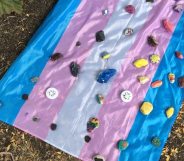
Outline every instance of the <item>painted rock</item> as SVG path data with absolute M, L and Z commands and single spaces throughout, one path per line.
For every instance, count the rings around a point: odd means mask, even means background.
M 91 138 L 91 137 L 87 135 L 87 136 L 84 137 L 85 142 L 88 143 L 90 142 Z
M 140 108 L 141 113 L 145 115 L 149 115 L 152 111 L 153 109 L 153 105 L 149 102 L 144 102 Z
M 156 137 L 152 138 L 151 142 L 154 146 L 159 147 L 161 144 L 160 138 Z
M 104 99 L 103 95 L 99 94 L 97 94 L 96 97 L 97 102 L 102 105 L 103 103 L 104 105 Z
M 129 36 L 133 34 L 133 29 L 131 28 L 125 28 L 123 32 L 125 36 Z
M 39 79 L 39 77 L 32 77 L 31 80 L 32 83 L 37 83 Z
M 101 54 L 101 58 L 104 60 L 106 60 L 110 58 L 111 56 L 108 52 L 104 52 Z
M 174 83 L 175 81 L 175 74 L 171 73 L 169 73 L 168 78 L 170 82 L 170 83 Z
M 182 53 L 178 51 L 176 51 L 175 54 L 178 59 L 183 59 L 184 57 Z
M 178 79 L 178 83 L 180 88 L 184 88 L 184 77 L 182 77 Z
M 172 107 L 170 107 L 165 111 L 167 118 L 171 118 L 173 116 L 174 112 L 174 108 Z
M 138 76 L 138 82 L 139 80 L 140 84 L 144 84 L 148 82 L 149 81 L 149 77 L 145 76 Z
M 28 94 L 23 94 L 22 97 L 23 100 L 28 100 L 29 96 Z
M 142 68 L 147 66 L 148 64 L 148 60 L 141 58 L 142 59 L 138 59 L 133 62 L 133 65 L 137 68 Z
M 97 82 L 102 83 L 107 83 L 110 79 L 112 77 L 116 74 L 116 70 L 114 69 L 104 69 L 106 70 L 102 70 L 98 75 L 97 78 Z
M 79 73 L 80 69 L 80 67 L 77 63 L 73 62 L 70 64 L 70 71 L 72 75 L 72 76 L 77 77 Z
M 184 8 L 184 6 L 181 4 L 177 4 L 173 7 L 174 11 L 178 12 L 182 12 Z
M 51 130 L 53 130 L 53 131 L 57 129 L 57 124 L 53 123 L 50 125 Z
M 104 31 L 100 30 L 102 31 L 98 31 L 96 34 L 96 42 L 101 42 L 105 40 L 105 36 Z
M 53 54 L 50 58 L 51 61 L 55 61 L 61 58 L 62 56 L 63 58 L 62 54 L 58 53 L 54 53 L 56 54 Z
M 98 119 L 96 118 L 92 118 L 88 121 L 87 126 L 87 130 L 88 132 L 92 132 L 94 129 L 99 127 L 100 123 Z
M 158 42 L 154 36 L 148 36 L 147 40 L 149 45 L 153 47 L 156 47 L 158 44 Z
M 174 26 L 169 20 L 165 19 L 164 21 L 163 19 L 163 25 L 165 29 L 169 32 L 173 32 L 174 28 Z
M 80 47 L 81 46 L 81 42 L 79 41 L 77 41 L 76 44 L 77 47 Z
M 151 85 L 152 88 L 157 88 L 161 86 L 162 86 L 163 82 L 160 80 L 158 80 L 151 83 Z
M 104 9 L 103 11 L 102 9 L 102 13 L 104 16 L 109 14 L 109 10 L 108 9 Z
M 118 149 L 121 150 L 125 150 L 128 146 L 129 145 L 127 141 L 125 140 L 120 140 L 118 143 Z
M 125 11 L 129 13 L 130 14 L 134 14 L 135 12 L 135 7 L 132 5 L 128 5 L 125 7 Z
M 150 61 L 155 64 L 158 64 L 160 61 L 160 56 L 156 54 L 152 54 L 150 57 Z
M 93 158 L 93 161 L 105 161 L 105 158 L 103 156 L 99 155 L 95 155 Z

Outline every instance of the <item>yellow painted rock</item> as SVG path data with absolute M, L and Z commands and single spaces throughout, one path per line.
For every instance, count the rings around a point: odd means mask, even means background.
M 139 82 L 141 83 L 139 84 L 144 84 L 148 82 L 149 81 L 149 77 L 145 76 L 139 76 L 137 77 Z
M 140 108 L 141 113 L 145 115 L 149 115 L 152 111 L 153 109 L 153 105 L 149 102 L 144 102 Z
M 133 65 L 137 68 L 142 68 L 147 66 L 148 64 L 148 60 L 141 58 L 142 59 L 138 59 L 133 62 Z
M 171 107 L 166 110 L 166 114 L 167 118 L 169 118 L 173 116 L 174 112 L 174 108 L 172 107 Z

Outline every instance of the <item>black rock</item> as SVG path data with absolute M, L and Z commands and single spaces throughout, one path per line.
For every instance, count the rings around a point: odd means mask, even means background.
M 80 67 L 77 63 L 73 62 L 70 64 L 70 71 L 72 75 L 72 76 L 77 77 L 79 73 L 80 69 Z
M 102 31 L 98 31 L 96 34 L 96 40 L 97 42 L 101 42 L 105 40 L 105 36 L 104 31 L 100 30 Z
M 51 130 L 54 130 L 52 131 L 56 130 L 57 126 L 57 124 L 53 123 L 50 125 Z
M 23 94 L 22 97 L 23 100 L 28 100 L 28 96 L 29 98 L 28 94 Z
M 50 58 L 51 61 L 55 61 L 64 56 L 61 55 L 63 54 L 58 53 L 54 53 L 56 54 L 53 54 Z
M 90 142 L 91 138 L 91 137 L 87 135 L 87 137 L 86 135 L 84 139 L 86 143 Z

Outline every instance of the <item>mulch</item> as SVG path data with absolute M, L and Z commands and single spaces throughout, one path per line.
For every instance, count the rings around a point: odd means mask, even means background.
M 23 13 L 19 15 L 14 13 L 13 13 L 0 17 L 0 79 L 3 76 L 12 63 L 26 46 L 26 45 L 32 36 L 56 2 L 58 0 L 40 0 L 42 1 L 34 0 L 24 0 Z M 0 153 L 0 161 L 11 161 L 11 153 L 15 159 L 13 160 L 20 161 L 80 161 L 72 157 L 48 144 L 34 137 L 11 126 L 9 126 L 3 123 L 0 123 L 0 152 L 7 152 L 5 153 Z M 182 108 L 178 116 L 169 138 L 165 146 L 161 157 L 161 161 L 183 161 L 184 155 L 184 108 Z

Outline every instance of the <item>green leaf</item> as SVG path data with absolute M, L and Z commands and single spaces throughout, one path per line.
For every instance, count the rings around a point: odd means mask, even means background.
M 15 12 L 20 14 L 22 12 L 23 0 L 0 0 L 0 16 L 4 14 L 8 14 L 12 12 Z

